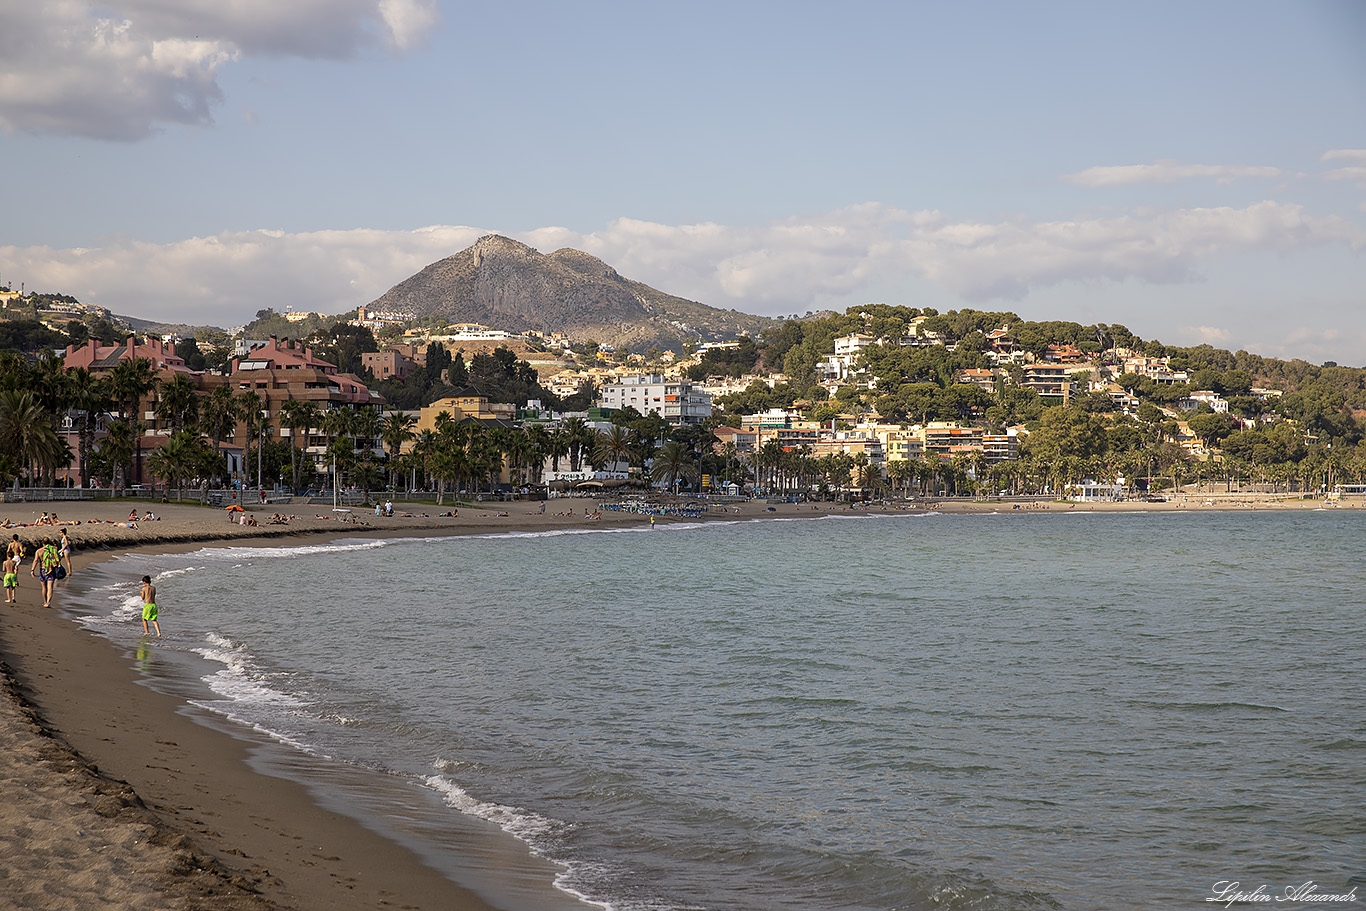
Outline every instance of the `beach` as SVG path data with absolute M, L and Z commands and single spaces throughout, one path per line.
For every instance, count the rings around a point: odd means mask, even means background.
M 488 904 L 423 864 L 416 856 L 343 815 L 326 811 L 294 782 L 259 774 L 247 766 L 249 743 L 186 717 L 181 701 L 138 685 L 129 655 L 60 615 L 60 584 L 52 608 L 42 608 L 38 582 L 29 575 L 27 562 L 20 572 L 19 601 L 6 607 L 0 641 L 6 699 L 0 699 L 0 729 L 3 733 L 0 859 L 0 904 L 15 908 L 66 909 L 83 905 L 111 909 L 186 908 L 486 908 Z M 314 507 L 286 526 L 230 526 L 223 511 L 171 504 L 150 505 L 160 519 L 125 527 L 127 504 L 37 503 L 7 504 L 0 516 L 23 523 L 55 508 L 63 520 L 81 518 L 81 525 L 5 529 L 5 538 L 19 533 L 31 561 L 35 542 L 66 530 L 75 545 L 74 571 L 122 550 L 183 550 L 223 538 L 239 543 L 278 543 L 282 537 L 441 535 L 568 523 L 568 516 L 538 515 L 534 504 L 497 504 L 438 519 L 449 507 L 387 519 L 356 510 L 357 524 L 316 517 L 332 511 Z M 607 514 L 599 523 L 637 523 L 648 520 L 628 514 Z M 282 508 L 257 512 L 264 520 Z
M 0 724 L 6 748 L 0 758 L 5 825 L 0 836 L 0 901 L 17 908 L 377 908 L 507 908 L 451 881 L 404 847 L 319 803 L 302 785 L 257 771 L 248 763 L 254 741 L 224 725 L 203 724 L 185 711 L 184 701 L 140 684 L 129 653 L 62 616 L 60 586 L 52 608 L 43 609 L 36 581 L 22 568 L 19 604 L 6 606 L 0 639 L 8 699 L 0 700 Z M 267 507 L 253 511 L 259 522 L 290 508 L 299 516 L 283 525 L 231 526 L 224 511 L 172 504 L 152 505 L 161 519 L 126 528 L 127 504 L 56 503 L 4 504 L 0 515 L 12 522 L 30 522 L 46 509 L 83 524 L 64 526 L 76 546 L 75 571 L 121 551 L 148 552 L 198 548 L 205 540 L 270 545 L 293 538 L 432 536 L 650 522 L 645 515 L 607 510 L 591 518 L 593 501 L 566 499 L 539 503 L 503 503 L 459 509 L 459 516 L 437 517 L 450 507 L 416 509 L 399 504 L 392 520 L 360 509 L 340 514 L 321 507 Z M 1166 503 L 1108 504 L 953 502 L 935 504 L 940 511 L 1073 510 L 1319 508 L 1322 501 L 1243 496 L 1240 501 L 1193 494 Z M 716 512 L 718 518 L 788 517 L 846 510 L 829 504 L 770 504 L 761 500 Z M 26 527 L 4 531 L 27 541 L 30 558 L 37 538 L 56 538 L 58 528 Z M 170 605 L 162 623 L 175 623 Z M 534 863 L 508 855 L 508 863 Z

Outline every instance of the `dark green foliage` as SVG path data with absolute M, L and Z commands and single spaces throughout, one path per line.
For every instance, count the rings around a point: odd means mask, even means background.
M 203 371 L 207 365 L 207 359 L 194 338 L 180 340 L 176 345 L 175 350 L 176 355 L 184 359 L 187 367 L 192 370 Z
M 709 376 L 724 376 L 739 377 L 752 372 L 760 357 L 755 342 L 748 338 L 742 338 L 737 348 L 715 348 L 707 350 L 701 357 L 701 363 L 689 369 L 689 377 L 698 382 Z
M 728 424 L 735 425 L 741 416 L 765 411 L 775 408 L 789 408 L 799 396 L 790 384 L 779 384 L 772 388 L 760 381 L 755 381 L 742 392 L 719 398 L 713 402 L 714 408 L 721 410 Z
M 29 353 L 66 347 L 70 337 L 65 333 L 50 329 L 36 320 L 14 320 L 0 323 L 0 350 L 9 350 Z
M 328 330 L 320 330 L 310 335 L 306 341 L 313 347 L 317 356 L 336 365 L 341 372 L 359 375 L 363 368 L 361 357 L 363 353 L 377 352 L 380 348 L 370 328 L 335 322 Z

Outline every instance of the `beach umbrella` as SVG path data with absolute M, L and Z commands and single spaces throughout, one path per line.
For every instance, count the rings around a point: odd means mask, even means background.
M 224 508 L 228 511 L 244 511 L 244 508 L 239 505 L 231 505 Z

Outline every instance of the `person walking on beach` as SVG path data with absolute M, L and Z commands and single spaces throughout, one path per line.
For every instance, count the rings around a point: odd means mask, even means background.
M 158 621 L 158 608 L 156 602 L 156 590 L 149 575 L 143 575 L 142 582 L 141 596 L 143 600 L 142 622 L 145 635 L 149 634 L 148 625 L 149 621 L 155 629 L 157 637 L 161 637 Z
M 3 566 L 3 586 L 5 590 L 5 603 L 14 603 L 16 600 L 18 579 L 17 574 L 20 563 L 17 557 L 11 554 L 6 556 Z
M 10 543 L 9 543 L 7 552 L 9 556 L 14 556 L 22 562 L 25 556 L 22 543 L 19 538 L 18 534 L 14 534 Z
M 65 577 L 66 573 L 61 564 L 61 557 L 57 546 L 50 542 L 45 540 L 41 544 L 35 554 L 31 568 L 31 575 L 38 578 L 41 585 L 44 607 L 49 607 L 56 581 Z
M 72 549 L 72 545 L 65 528 L 60 533 L 59 551 L 62 561 L 64 562 L 67 575 L 74 573 L 70 560 Z

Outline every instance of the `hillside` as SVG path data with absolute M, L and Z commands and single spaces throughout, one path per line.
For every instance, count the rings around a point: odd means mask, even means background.
M 654 346 L 676 349 L 682 341 L 732 339 L 744 334 L 754 335 L 777 322 L 772 319 L 715 308 L 665 293 L 619 275 L 613 267 L 586 253 L 568 248 L 545 255 L 526 245 L 499 235 L 487 235 L 465 250 L 430 265 L 371 302 L 370 308 L 421 317 L 438 314 L 454 322 L 471 322 L 514 331 L 563 332 L 578 341 L 594 340 L 638 350 Z

